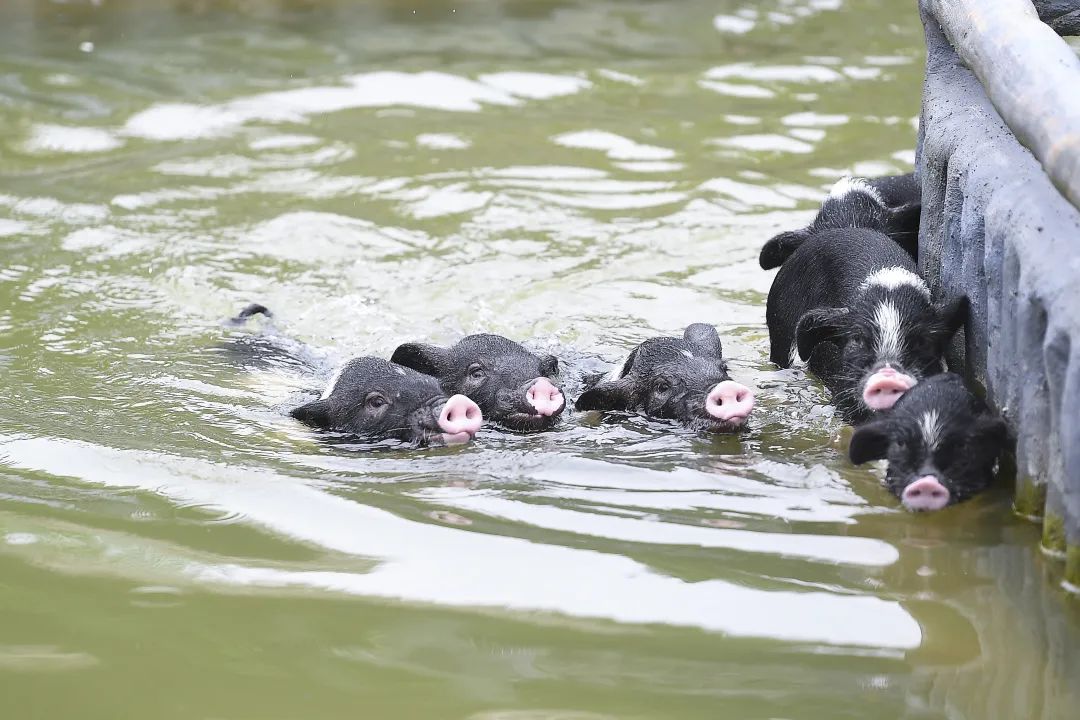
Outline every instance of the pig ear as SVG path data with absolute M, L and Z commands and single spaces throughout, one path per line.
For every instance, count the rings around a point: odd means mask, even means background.
M 966 295 L 962 295 L 952 300 L 940 302 L 935 306 L 945 328 L 945 339 L 946 343 L 966 322 L 969 314 L 969 301 Z
M 394 352 L 390 360 L 393 363 L 407 367 L 427 375 L 438 376 L 446 354 L 446 349 L 437 346 L 419 343 L 407 343 L 399 346 Z
M 856 465 L 864 463 L 868 461 L 886 458 L 889 444 L 888 425 L 886 421 L 876 421 L 858 427 L 853 433 L 849 447 L 849 459 Z
M 759 263 L 762 269 L 769 270 L 778 267 L 808 238 L 809 234 L 804 228 L 799 230 L 783 232 L 773 237 L 763 246 L 759 256 Z
M 558 373 L 559 367 L 558 359 L 552 355 L 542 355 L 540 358 L 540 372 L 543 377 L 553 377 Z
M 696 323 L 687 327 L 684 333 L 684 339 L 692 349 L 714 356 L 718 358 L 722 357 L 722 345 L 717 331 L 714 326 L 702 323 Z
M 300 421 L 311 426 L 321 428 L 326 428 L 330 426 L 329 409 L 329 403 L 325 400 L 321 399 L 306 404 L 291 411 L 291 416 Z
M 627 409 L 630 403 L 631 395 L 631 382 L 624 379 L 613 381 L 605 381 L 598 384 L 581 395 L 575 404 L 577 410 L 584 411 L 596 410 L 600 411 L 621 410 Z
M 819 343 L 833 339 L 840 335 L 843 321 L 849 313 L 848 308 L 818 308 L 806 312 L 799 320 L 796 329 L 796 337 L 799 356 L 803 361 L 807 361 L 814 349 Z
M 618 370 L 618 378 L 623 378 L 630 372 L 634 365 L 641 346 L 639 345 L 632 350 L 626 358 L 624 363 Z

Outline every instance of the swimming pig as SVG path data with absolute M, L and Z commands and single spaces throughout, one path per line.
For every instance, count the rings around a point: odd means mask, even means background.
M 892 406 L 902 394 L 924 378 L 942 371 L 945 346 L 967 318 L 968 302 L 965 296 L 945 301 L 934 302 L 911 257 L 883 233 L 860 228 L 816 231 L 791 254 L 774 278 L 767 301 L 766 316 L 770 337 L 770 359 L 780 367 L 790 367 L 796 353 L 833 392 L 833 400 L 849 422 L 858 422 Z
M 461 395 L 447 396 L 434 378 L 375 357 L 357 357 L 346 362 L 333 377 L 320 398 L 291 411 L 293 417 L 311 426 L 359 435 L 373 439 L 394 438 L 419 445 L 468 443 L 475 435 L 482 424 L 482 411 L 473 401 Z
M 1006 423 L 967 389 L 959 375 L 944 373 L 923 381 L 904 394 L 889 413 L 856 429 L 850 442 L 849 457 L 856 464 L 879 459 L 888 459 L 886 484 L 908 509 L 918 511 L 938 510 L 950 504 L 962 501 L 985 489 L 992 482 L 994 466 L 1004 448 L 1006 437 Z
M 743 426 L 754 405 L 754 394 L 749 388 L 730 379 L 722 353 L 721 341 L 715 328 L 706 324 L 693 324 L 686 328 L 682 338 L 662 337 L 648 339 L 636 347 L 621 366 L 617 366 L 608 378 L 596 384 L 581 395 L 576 404 L 577 410 L 617 410 L 638 411 L 652 417 L 678 420 L 692 428 L 725 431 L 735 430 Z
M 559 387 L 552 381 L 558 373 L 558 361 L 554 356 L 535 354 L 521 345 L 502 336 L 490 334 L 469 335 L 450 347 L 413 343 L 401 344 L 390 357 L 393 362 L 437 378 L 446 393 L 460 393 L 475 401 L 487 418 L 516 431 L 529 432 L 550 428 L 557 423 L 565 407 L 565 399 Z
M 798 230 L 779 233 L 764 244 L 759 257 L 759 265 L 766 270 L 778 267 L 804 242 L 815 233 L 828 229 L 859 228 L 875 230 L 889 236 L 913 258 L 917 260 L 918 234 L 921 211 L 921 189 L 912 174 L 867 179 L 861 178 L 843 178 L 833 186 L 814 219 L 809 225 Z
M 431 377 L 376 357 L 357 357 L 342 364 L 327 385 L 320 398 L 292 410 L 293 417 L 313 427 L 357 435 L 371 440 L 396 439 L 418 445 L 466 443 L 475 436 L 482 422 L 482 412 L 474 402 L 460 395 L 449 397 Z M 225 347 L 240 356 L 251 366 L 293 370 L 314 376 L 326 368 L 326 355 L 303 343 L 283 336 L 267 324 L 261 333 L 240 336 Z M 260 314 L 269 320 L 274 314 L 262 304 L 249 304 L 227 323 L 231 326 L 241 326 Z

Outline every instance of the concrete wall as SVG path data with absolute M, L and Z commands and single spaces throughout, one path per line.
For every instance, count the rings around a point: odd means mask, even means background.
M 919 265 L 936 295 L 968 294 L 973 316 L 950 355 L 950 366 L 963 372 L 1007 418 L 1016 440 L 1016 507 L 1019 513 L 1043 520 L 1043 544 L 1049 551 L 1067 556 L 1065 582 L 1080 592 L 1080 211 L 1052 181 L 1038 160 L 1017 140 L 974 73 L 965 66 L 937 20 L 934 0 L 921 0 L 928 52 L 916 167 L 924 190 Z M 1080 23 L 1080 1 L 1049 0 L 1039 3 L 1044 19 L 1058 19 L 1060 28 L 1073 32 Z M 1024 60 L 1021 52 L 980 67 L 971 61 L 981 75 L 1009 71 L 1008 63 Z M 1070 88 L 1059 88 L 1060 93 L 1080 93 L 1080 72 Z M 1014 32 L 1010 48 L 1022 47 L 1023 34 Z

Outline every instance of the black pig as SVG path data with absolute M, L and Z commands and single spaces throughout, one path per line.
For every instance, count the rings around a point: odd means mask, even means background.
M 355 434 L 373 439 L 394 438 L 419 445 L 440 444 L 450 445 L 467 443 L 475 436 L 482 423 L 482 411 L 473 401 L 461 395 L 447 396 L 434 378 L 375 357 L 359 357 L 347 361 L 331 380 L 321 397 L 292 411 L 293 417 L 311 426 Z
M 735 430 L 743 426 L 754 405 L 754 394 L 749 388 L 730 379 L 722 353 L 721 341 L 715 328 L 706 324 L 693 324 L 686 328 L 682 338 L 668 337 L 650 338 L 636 347 L 621 366 L 617 366 L 611 375 L 583 393 L 576 403 L 577 410 L 616 410 L 639 411 L 650 417 L 678 420 L 694 429 L 726 431 Z
M 804 242 L 815 233 L 828 229 L 859 228 L 874 230 L 888 235 L 904 249 L 913 259 L 917 258 L 918 233 L 921 210 L 921 189 L 912 174 L 867 179 L 859 178 L 843 178 L 833 186 L 813 221 L 806 228 L 777 234 L 763 246 L 759 258 L 760 267 L 767 270 L 778 267 Z
M 768 297 L 766 315 L 770 336 L 770 359 L 780 367 L 790 367 L 796 353 L 833 392 L 833 400 L 849 422 L 857 423 L 891 407 L 899 397 L 923 378 L 942 372 L 945 346 L 967 317 L 968 302 L 965 296 L 946 302 L 933 302 L 928 286 L 917 274 L 913 260 L 897 244 L 879 232 L 863 229 L 818 231 L 798 247 L 776 275 Z
M 528 432 L 546 429 L 557 423 L 565 407 L 565 399 L 560 389 L 551 381 L 558 373 L 558 361 L 554 356 L 534 354 L 521 345 L 502 336 L 490 334 L 469 335 L 448 348 L 412 342 L 400 345 L 391 356 L 393 362 L 436 378 L 447 393 L 461 393 L 477 403 L 486 417 L 516 431 Z
M 967 389 L 959 375 L 945 373 L 919 383 L 899 400 L 891 412 L 854 430 L 848 454 L 855 464 L 888 458 L 886 485 L 909 510 L 922 511 L 938 510 L 950 504 L 962 501 L 985 489 L 992 481 L 993 469 L 1006 441 L 1006 423 Z

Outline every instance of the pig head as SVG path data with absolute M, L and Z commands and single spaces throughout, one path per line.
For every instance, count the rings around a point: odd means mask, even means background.
M 682 338 L 668 337 L 652 338 L 638 345 L 620 367 L 616 367 L 612 374 L 583 393 L 576 404 L 578 410 L 608 410 L 639 411 L 650 417 L 677 420 L 694 429 L 725 431 L 736 430 L 743 426 L 754 405 L 754 396 L 749 388 L 730 379 L 726 363 L 723 358 L 721 341 L 714 327 L 704 324 L 694 324 L 687 327 Z
M 482 412 L 474 402 L 461 395 L 448 396 L 433 378 L 378 358 L 362 357 L 350 360 L 339 369 L 320 398 L 291 411 L 293 417 L 313 427 L 354 434 L 372 439 L 394 438 L 419 445 L 440 444 L 450 445 L 467 443 L 475 436 L 482 423 Z
M 446 393 L 459 393 L 475 401 L 486 417 L 512 430 L 523 432 L 539 431 L 552 427 L 557 423 L 565 407 L 565 399 L 559 387 L 553 382 L 558 372 L 558 360 L 553 356 L 533 353 L 518 343 L 494 334 L 469 335 L 450 347 L 443 347 L 419 343 L 407 343 L 399 346 L 392 355 L 391 361 L 436 378 Z

